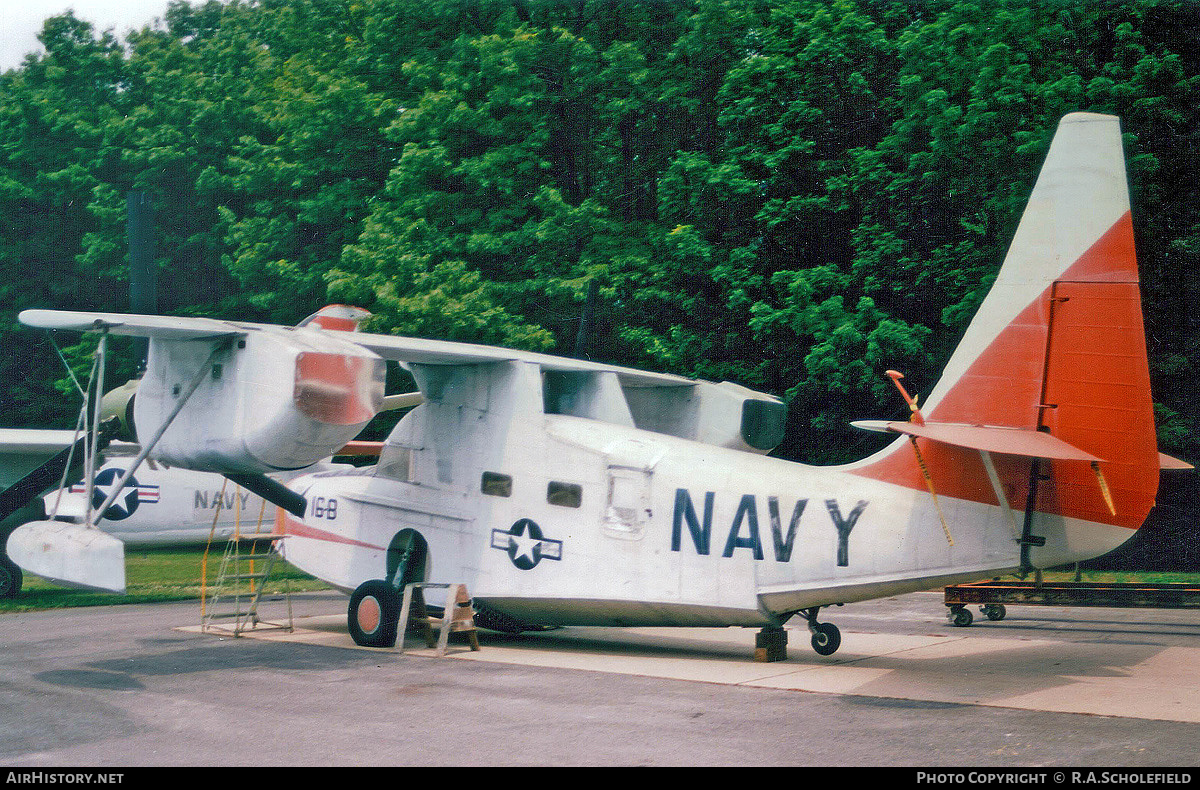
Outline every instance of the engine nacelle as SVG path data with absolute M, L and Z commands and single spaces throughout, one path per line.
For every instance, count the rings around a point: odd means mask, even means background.
M 380 357 L 328 331 L 314 328 L 294 329 L 266 328 L 231 338 L 196 340 L 151 339 L 146 369 L 134 403 L 134 418 L 140 440 L 148 441 L 168 417 L 201 368 L 206 367 L 204 377 L 158 443 L 150 456 L 166 463 L 204 471 L 254 473 L 303 468 L 328 457 L 354 437 L 379 410 L 384 398 L 385 362 Z
M 728 382 L 697 382 L 687 387 L 657 387 L 629 388 L 625 392 L 635 423 L 640 428 L 723 447 L 761 454 L 770 453 L 782 440 L 786 426 L 787 410 L 785 404 L 777 398 Z
M 127 441 L 137 442 L 136 430 L 133 417 L 133 411 L 136 400 L 136 394 L 140 379 L 132 379 L 123 385 L 104 394 L 101 400 L 101 411 L 100 420 L 102 424 L 107 423 L 115 418 L 117 422 L 116 438 Z

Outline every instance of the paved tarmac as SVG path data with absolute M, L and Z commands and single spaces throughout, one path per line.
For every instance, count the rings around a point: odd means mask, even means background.
M 293 597 L 294 633 L 265 628 L 247 639 L 198 632 L 198 603 L 81 609 L 0 615 L 0 764 L 10 767 L 489 765 L 502 766 L 743 766 L 1082 767 L 1196 766 L 1200 727 L 1200 611 L 1010 606 L 1007 619 L 959 629 L 948 625 L 939 593 L 921 593 L 826 610 L 822 618 L 842 628 L 842 647 L 830 658 L 814 654 L 802 623 L 792 630 L 786 662 L 754 662 L 754 629 L 563 629 L 515 636 L 481 631 L 478 653 L 457 642 L 443 658 L 410 636 L 405 651 L 357 648 L 346 633 L 344 596 L 308 593 Z

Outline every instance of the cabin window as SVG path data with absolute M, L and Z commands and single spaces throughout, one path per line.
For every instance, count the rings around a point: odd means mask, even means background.
M 415 454 L 413 448 L 400 445 L 385 445 L 376 466 L 376 474 L 382 476 L 405 482 L 414 482 L 414 460 Z
M 552 481 L 548 483 L 547 500 L 550 504 L 565 507 L 580 508 L 582 498 L 582 489 L 581 485 Z
M 632 530 L 639 522 L 640 509 L 642 504 L 641 493 L 640 477 L 625 470 L 611 473 L 609 483 L 609 500 L 610 516 Z
M 511 476 L 492 472 L 483 472 L 481 482 L 481 490 L 483 494 L 491 496 L 506 497 L 511 497 L 512 493 L 512 480 Z

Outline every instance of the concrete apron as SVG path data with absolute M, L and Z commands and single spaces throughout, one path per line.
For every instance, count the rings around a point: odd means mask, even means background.
M 452 639 L 444 660 L 465 660 L 614 673 L 696 682 L 930 702 L 1200 723 L 1200 648 L 1033 639 L 991 638 L 974 633 L 917 635 L 858 633 L 844 629 L 841 647 L 834 656 L 820 657 L 811 650 L 806 627 L 790 628 L 787 660 L 769 663 L 754 662 L 754 630 L 745 628 L 603 628 L 575 627 L 515 635 L 479 631 L 480 652 Z M 437 657 L 421 638 L 408 634 L 403 650 L 355 646 L 348 634 L 344 614 L 295 618 L 292 633 L 271 627 L 244 632 L 241 637 L 397 654 L 396 659 Z M 176 629 L 196 633 L 199 626 Z

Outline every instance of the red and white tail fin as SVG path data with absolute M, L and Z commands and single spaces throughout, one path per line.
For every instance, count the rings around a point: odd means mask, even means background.
M 1159 465 L 1126 174 L 1119 120 L 1112 116 L 1076 112 L 1062 119 L 998 277 L 921 411 L 928 423 L 983 426 L 1044 432 L 1100 460 L 1101 474 L 1085 461 L 1063 460 L 1043 463 L 1036 508 L 1039 512 L 1134 528 L 1140 526 L 1156 497 Z M 994 490 L 979 472 L 950 471 L 967 460 L 960 448 L 930 441 L 925 460 L 935 476 L 944 475 L 938 493 L 995 503 Z M 912 468 L 912 452 L 890 452 L 859 467 L 859 473 L 892 479 L 903 469 L 902 480 L 920 489 L 927 484 Z M 1029 487 L 1017 481 L 1019 465 L 1011 464 L 1005 482 L 1019 493 Z M 1026 504 L 1014 495 L 1014 506 L 1024 511 Z
M 301 321 L 296 327 L 314 326 L 318 328 L 331 330 L 355 332 L 359 331 L 360 324 L 371 317 L 371 313 L 365 309 L 353 306 L 337 304 L 332 304 L 325 307 Z

